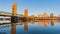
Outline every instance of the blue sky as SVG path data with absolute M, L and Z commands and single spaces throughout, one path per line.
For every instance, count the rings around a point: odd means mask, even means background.
M 0 0 L 0 11 L 11 12 L 12 10 L 12 5 L 13 3 L 17 3 L 17 13 L 22 14 L 24 13 L 24 9 L 28 8 L 29 14 L 30 15 L 36 15 L 44 13 L 47 13 L 49 16 L 50 13 L 54 13 L 55 15 L 59 15 L 60 13 L 60 0 Z

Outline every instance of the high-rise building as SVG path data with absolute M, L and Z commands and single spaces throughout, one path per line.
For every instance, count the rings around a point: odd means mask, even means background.
M 17 4 L 15 3 L 13 4 L 12 5 L 12 15 L 16 15 L 17 9 Z
M 52 13 L 51 12 L 50 17 L 54 17 L 54 14 Z

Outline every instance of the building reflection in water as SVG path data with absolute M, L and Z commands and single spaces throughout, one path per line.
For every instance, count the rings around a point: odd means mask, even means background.
M 58 21 L 59 20 L 40 20 L 39 22 L 38 20 L 38 25 L 43 26 L 48 26 L 49 22 L 50 23 L 52 27 L 56 21 L 57 23 Z M 33 21 L 29 21 L 31 22 L 24 22 L 22 23 L 21 21 L 20 25 L 21 23 L 24 24 L 24 30 L 27 31 L 28 31 L 28 23 L 34 24 L 36 22 Z M 11 34 L 16 34 L 16 24 L 14 23 L 12 24 L 11 25 Z M 59 21 L 59 22 L 60 22 L 60 21 Z
M 24 22 L 24 30 L 28 31 L 28 22 Z
M 58 21 L 56 20 L 50 20 L 51 27 L 52 26 L 54 26 L 54 23 Z
M 11 24 L 11 34 L 16 34 L 16 24 L 14 23 L 15 24 Z
M 54 25 L 54 21 L 51 20 L 50 23 L 52 27 Z
M 41 20 L 43 21 L 39 21 L 38 24 L 42 26 L 45 25 L 43 26 L 48 26 L 48 21 L 46 20 Z
M 33 20 L 28 23 L 34 24 L 34 21 Z
M 49 23 L 46 19 L 44 22 L 44 26 L 48 26 L 48 22 Z
M 50 21 L 51 26 L 53 26 L 55 22 L 58 22 L 58 20 L 40 20 L 42 21 L 38 21 L 38 25 L 44 26 L 42 25 L 47 26 L 48 26 L 48 25 Z

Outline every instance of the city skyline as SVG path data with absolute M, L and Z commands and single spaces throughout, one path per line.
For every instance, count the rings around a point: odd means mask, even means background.
M 19 1 L 15 0 L 17 1 L 13 0 L 4 0 L 6 1 L 0 0 L 0 5 L 1 3 L 0 7 L 0 11 L 11 12 L 12 10 L 12 5 L 13 3 L 17 3 L 17 13 L 20 14 L 24 14 L 24 9 L 28 8 L 28 14 L 31 15 L 36 15 L 46 13 L 49 15 L 51 14 L 49 13 L 53 13 L 58 16 L 60 11 L 59 8 L 60 10 L 60 6 L 59 2 L 60 4 L 59 0 L 17 0 Z

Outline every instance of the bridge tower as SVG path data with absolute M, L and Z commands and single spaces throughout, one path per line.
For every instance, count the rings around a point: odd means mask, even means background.
M 25 9 L 24 12 L 24 17 L 28 17 L 28 9 Z
M 17 8 L 17 4 L 15 3 L 13 4 L 12 5 L 12 11 L 11 22 L 13 23 L 17 23 L 18 21 L 18 17 L 16 16 Z
M 17 8 L 17 4 L 15 3 L 13 4 L 12 5 L 12 15 L 16 16 Z
M 25 9 L 24 12 L 24 17 L 25 17 L 24 21 L 27 21 L 28 19 L 28 9 Z

